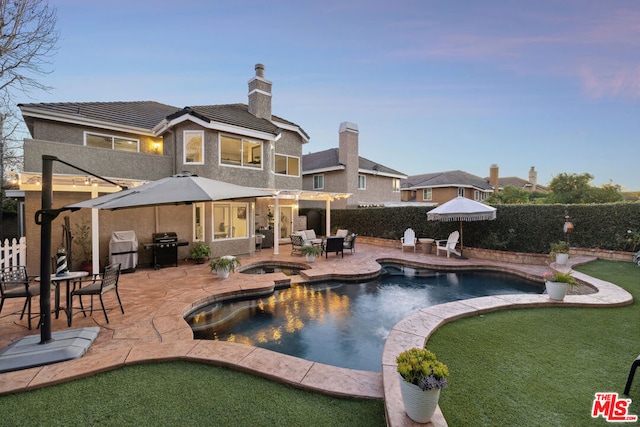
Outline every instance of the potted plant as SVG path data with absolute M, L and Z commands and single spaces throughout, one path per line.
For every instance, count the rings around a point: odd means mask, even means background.
M 236 256 L 226 255 L 212 260 L 209 265 L 210 265 L 211 270 L 216 272 L 219 278 L 224 279 L 228 277 L 230 272 L 235 272 L 236 267 L 240 266 L 240 261 Z
M 434 354 L 426 349 L 412 348 L 399 354 L 396 359 L 398 372 L 401 378 L 400 385 L 402 397 L 407 415 L 414 421 L 420 423 L 426 423 L 431 419 L 437 406 L 441 389 L 445 388 L 448 383 L 449 372 L 447 366 L 438 360 Z
M 301 250 L 300 250 L 303 255 L 305 255 L 307 261 L 310 262 L 314 262 L 317 256 L 321 254 L 321 248 L 317 246 L 313 245 L 304 245 L 306 246 L 302 246 Z
M 91 228 L 88 222 L 84 219 L 80 222 L 75 224 L 75 232 L 73 238 L 73 242 L 77 244 L 80 248 L 82 256 L 81 263 L 79 269 L 85 271 L 92 275 L 92 251 Z
M 565 241 L 559 241 L 559 242 L 551 244 L 551 250 L 550 254 L 552 258 L 557 264 L 564 265 L 568 261 L 569 255 L 569 244 Z
M 550 299 L 555 300 L 562 301 L 567 293 L 569 286 L 575 286 L 579 284 L 571 274 L 571 272 L 564 273 L 560 272 L 548 272 L 543 275 L 545 282 L 545 286 Z
M 211 254 L 211 248 L 203 242 L 196 242 L 191 249 L 190 254 L 191 258 L 194 259 L 197 264 L 204 264 L 208 259 Z

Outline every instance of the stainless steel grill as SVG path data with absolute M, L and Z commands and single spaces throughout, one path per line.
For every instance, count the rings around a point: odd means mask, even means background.
M 158 269 L 163 266 L 172 264 L 177 267 L 178 261 L 177 251 L 179 246 L 184 246 L 188 245 L 188 242 L 178 240 L 177 233 L 172 232 L 153 233 L 153 242 L 144 244 L 144 249 L 153 249 L 153 259 L 151 265 L 153 268 Z

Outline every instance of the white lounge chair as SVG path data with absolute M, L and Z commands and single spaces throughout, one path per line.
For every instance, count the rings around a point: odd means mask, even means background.
M 413 247 L 413 251 L 415 252 L 416 248 L 417 239 L 415 236 L 415 231 L 410 228 L 409 228 L 405 230 L 404 235 L 401 239 L 402 250 L 404 253 L 404 248 L 407 247 Z
M 455 250 L 459 240 L 459 231 L 453 231 L 449 236 L 447 240 L 436 240 L 437 256 L 441 250 L 446 252 L 448 259 L 451 253 L 453 253 L 460 257 L 461 255 L 460 251 Z

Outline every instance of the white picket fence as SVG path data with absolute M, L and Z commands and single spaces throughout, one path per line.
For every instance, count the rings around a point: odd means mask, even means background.
M 26 237 L 21 237 L 18 241 L 14 238 L 10 241 L 6 238 L 0 249 L 0 268 L 22 265 L 26 265 Z

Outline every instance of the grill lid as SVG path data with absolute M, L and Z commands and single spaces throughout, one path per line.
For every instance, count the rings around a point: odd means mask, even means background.
M 177 237 L 177 233 L 175 232 L 163 232 L 159 233 L 154 233 L 153 236 L 153 242 L 156 243 L 177 242 L 178 238 Z

